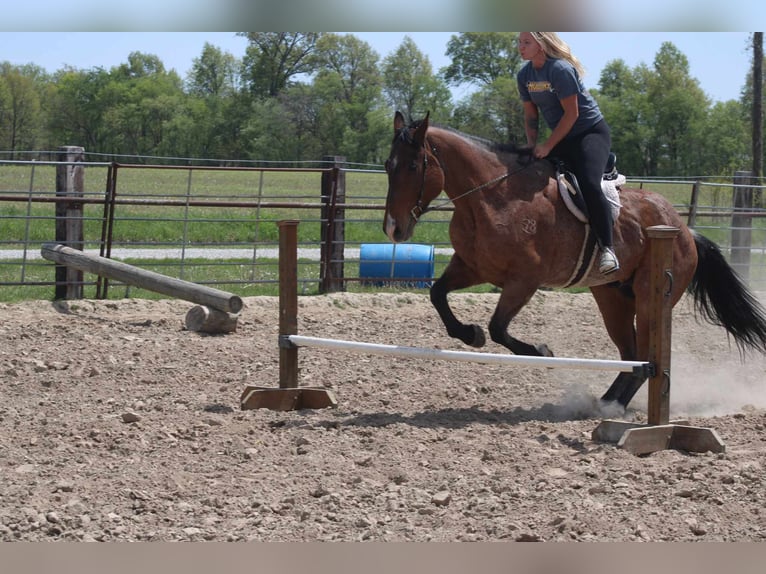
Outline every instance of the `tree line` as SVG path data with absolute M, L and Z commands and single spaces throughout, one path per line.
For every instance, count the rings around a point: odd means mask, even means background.
M 452 36 L 445 50 L 451 64 L 437 71 L 408 35 L 396 49 L 382 58 L 369 44 L 352 34 L 288 32 L 240 32 L 249 42 L 241 59 L 207 42 L 185 78 L 166 68 L 157 56 L 133 51 L 124 63 L 109 69 L 65 67 L 50 74 L 34 63 L 16 65 L 0 61 L 0 146 L 5 159 L 21 157 L 21 151 L 54 150 L 61 145 L 78 145 L 107 159 L 136 156 L 132 161 L 150 161 L 154 158 L 194 158 L 229 164 L 247 161 L 277 162 L 286 165 L 317 161 L 327 155 L 345 156 L 352 165 L 381 164 L 388 153 L 395 109 L 416 120 L 430 111 L 433 122 L 499 142 L 525 143 L 523 114 L 514 77 L 524 62 L 518 57 L 516 32 L 460 33 Z M 744 79 L 740 99 L 713 103 L 690 74 L 688 58 L 674 45 L 665 41 L 651 64 L 631 67 L 618 58 L 607 63 L 592 91 L 610 124 L 621 171 L 632 176 L 726 176 L 752 165 L 752 73 Z M 453 102 L 450 87 L 471 87 L 470 94 Z

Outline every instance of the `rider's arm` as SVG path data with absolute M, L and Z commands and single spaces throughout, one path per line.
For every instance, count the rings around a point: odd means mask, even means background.
M 539 131 L 539 111 L 536 105 L 530 101 L 523 101 L 524 113 L 524 123 L 527 140 L 527 145 L 532 148 L 536 145 Z
M 577 94 L 573 94 L 560 100 L 563 110 L 563 115 L 547 140 L 542 144 L 538 146 L 535 155 L 540 158 L 546 157 L 557 144 L 566 137 L 578 119 L 579 113 Z

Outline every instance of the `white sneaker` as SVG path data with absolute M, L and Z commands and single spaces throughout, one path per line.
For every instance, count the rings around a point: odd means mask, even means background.
M 599 263 L 599 270 L 601 274 L 606 275 L 610 274 L 620 269 L 619 262 L 613 250 L 607 247 L 608 248 L 603 248 Z

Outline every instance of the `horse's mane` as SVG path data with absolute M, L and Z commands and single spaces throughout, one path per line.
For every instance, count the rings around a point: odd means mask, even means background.
M 532 150 L 528 147 L 509 142 L 497 142 L 480 136 L 472 135 L 442 124 L 432 123 L 431 126 L 451 133 L 491 152 L 501 154 L 511 154 L 525 156 L 529 156 Z M 400 130 L 398 137 L 401 141 L 408 143 L 413 143 L 411 134 L 423 123 L 423 120 L 413 120 L 408 127 Z

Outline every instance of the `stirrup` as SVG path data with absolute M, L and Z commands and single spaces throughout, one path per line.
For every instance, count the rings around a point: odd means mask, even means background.
M 614 152 L 610 152 L 608 158 L 603 174 L 602 179 L 609 181 L 615 180 L 619 175 L 616 165 L 617 157 Z
M 599 263 L 599 272 L 604 275 L 610 274 L 620 269 L 619 261 L 611 248 L 603 248 Z

